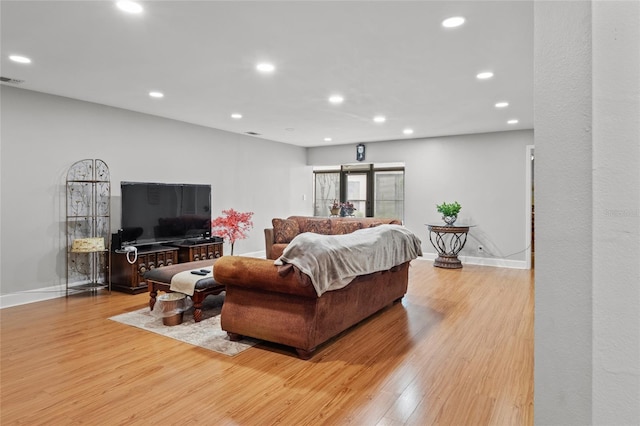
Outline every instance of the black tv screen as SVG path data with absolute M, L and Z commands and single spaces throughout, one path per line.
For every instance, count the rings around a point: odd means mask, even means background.
M 211 235 L 211 185 L 199 184 L 181 184 L 130 182 L 121 182 L 122 210 L 121 224 L 122 230 L 122 241 L 140 245 L 171 242 L 188 239 L 195 239 Z

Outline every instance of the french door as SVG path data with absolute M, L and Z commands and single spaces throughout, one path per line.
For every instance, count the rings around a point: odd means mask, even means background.
M 329 207 L 333 201 L 352 203 L 355 207 L 354 216 L 359 217 L 379 217 L 404 219 L 404 167 L 390 167 L 377 166 L 373 164 L 342 165 L 339 170 L 314 171 L 315 179 L 315 216 L 327 216 Z
M 354 216 L 359 217 L 370 217 L 374 216 L 372 198 L 372 165 L 365 165 L 366 169 L 359 165 L 354 166 L 343 166 L 341 172 L 341 184 L 340 199 L 351 203 L 355 206 Z

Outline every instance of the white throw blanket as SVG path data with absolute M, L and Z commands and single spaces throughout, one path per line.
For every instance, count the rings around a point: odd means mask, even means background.
M 346 235 L 324 235 L 306 232 L 298 235 L 288 244 L 282 255 L 275 261 L 275 265 L 292 264 L 309 276 L 319 297 L 326 291 L 341 289 L 346 286 L 357 276 L 390 269 L 393 267 L 414 259 L 422 254 L 420 240 L 410 231 L 402 225 L 384 225 L 362 229 Z
M 187 271 L 180 272 L 175 274 L 171 279 L 171 283 L 170 288 L 171 291 L 183 293 L 188 295 L 193 296 L 195 289 L 196 283 L 200 280 L 206 278 L 212 278 L 213 274 L 213 266 L 205 268 L 209 272 L 205 275 L 192 274 L 191 271 L 200 271 L 200 269 L 195 269 Z

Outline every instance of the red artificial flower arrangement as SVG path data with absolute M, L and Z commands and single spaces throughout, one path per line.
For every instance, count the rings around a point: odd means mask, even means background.
M 254 213 L 252 212 L 248 212 L 244 213 L 236 211 L 234 209 L 222 210 L 223 215 L 211 221 L 212 230 L 214 234 L 220 236 L 231 244 L 231 255 L 233 255 L 234 243 L 238 240 L 247 238 L 247 232 L 253 228 L 253 223 L 251 219 Z

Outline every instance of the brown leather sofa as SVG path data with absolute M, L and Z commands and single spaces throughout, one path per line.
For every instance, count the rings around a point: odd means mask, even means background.
M 301 273 L 295 266 L 281 267 L 275 266 L 273 260 L 233 256 L 225 256 L 218 259 L 214 266 L 214 277 L 217 282 L 226 286 L 226 294 L 221 316 L 221 326 L 228 334 L 231 340 L 238 340 L 246 336 L 294 347 L 301 359 L 309 359 L 319 345 L 382 309 L 402 299 L 407 290 L 409 261 L 389 270 L 358 276 L 344 288 L 324 293 L 318 296 L 308 276 Z
M 291 216 L 285 219 L 275 218 L 272 221 L 273 227 L 264 229 L 265 239 L 266 258 L 274 260 L 281 256 L 288 243 L 298 234 L 304 232 L 314 232 L 319 234 L 332 235 L 348 234 L 356 230 L 384 224 L 403 224 L 400 220 L 395 219 L 375 218 L 331 217 Z

